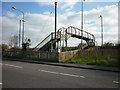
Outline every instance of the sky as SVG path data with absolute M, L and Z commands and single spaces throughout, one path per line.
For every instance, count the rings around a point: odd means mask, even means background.
M 24 2 L 10 2 L 6 0 L 5 2 L 2 2 L 2 15 L 0 15 L 0 20 L 2 20 L 1 24 L 2 22 L 2 36 L 0 34 L 0 36 L 2 39 L 2 43 L 9 44 L 11 36 L 18 35 L 19 27 L 19 20 L 22 19 L 22 13 L 16 10 L 13 10 L 11 7 L 15 6 L 18 9 L 22 10 L 25 14 L 25 38 L 29 38 L 32 40 L 31 45 L 31 47 L 34 47 L 40 42 L 48 35 L 52 32 L 54 32 L 54 2 L 51 1 L 47 2 L 41 2 L 37 0 L 36 1 Z M 103 26 L 104 34 L 104 43 L 108 42 L 113 43 L 117 43 L 118 41 L 118 0 L 114 0 L 107 2 L 97 2 L 94 0 L 84 1 L 84 31 L 94 34 L 94 35 L 96 39 L 97 45 L 101 45 L 101 36 L 100 19 L 100 15 L 104 16 L 103 17 L 103 22 L 104 28 Z M 68 28 L 66 27 L 73 26 L 79 28 L 81 27 L 81 1 L 77 0 L 74 0 L 77 2 L 69 2 L 71 1 L 63 2 L 58 2 L 57 5 L 57 29 L 58 29 L 62 27 Z M 77 46 L 81 41 L 80 39 L 72 38 L 71 37 L 68 41 L 68 45 L 71 46 Z

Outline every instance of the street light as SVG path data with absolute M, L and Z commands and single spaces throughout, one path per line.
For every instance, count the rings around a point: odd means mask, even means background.
M 86 1 L 84 0 L 82 1 L 81 10 L 81 48 L 82 50 L 82 45 L 83 41 L 82 43 L 83 35 L 83 1 Z
M 102 15 L 100 15 L 101 21 L 101 46 L 103 46 L 103 19 Z
M 20 49 L 20 45 L 21 37 L 21 19 L 19 22 L 19 47 Z
M 14 9 L 16 9 L 16 7 L 11 7 Z
M 24 12 L 19 9 L 15 7 L 12 7 L 12 9 L 20 11 L 23 15 L 23 19 L 22 22 L 23 20 L 23 24 L 22 37 L 22 48 L 23 48 L 24 36 Z

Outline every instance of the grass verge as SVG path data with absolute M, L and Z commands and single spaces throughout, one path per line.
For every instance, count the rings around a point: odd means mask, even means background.
M 108 56 L 104 57 L 106 56 L 81 56 L 79 57 L 71 58 L 71 59 L 63 61 L 60 62 L 63 63 L 67 63 L 80 64 L 92 65 L 103 66 L 116 67 L 120 67 L 119 62 L 119 61 L 118 57 L 114 57 Z

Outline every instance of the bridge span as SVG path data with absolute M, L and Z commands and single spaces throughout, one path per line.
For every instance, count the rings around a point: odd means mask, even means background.
M 81 32 L 83 31 L 79 29 L 72 26 L 67 27 L 69 28 L 63 28 L 65 27 L 60 28 L 56 33 L 56 40 L 55 37 L 55 32 L 50 33 L 47 37 L 38 44 L 34 49 L 34 51 L 47 51 L 54 52 L 55 48 L 55 44 L 56 46 L 56 48 L 58 52 L 62 52 L 62 46 L 63 48 L 62 43 L 63 42 L 65 42 L 65 46 L 67 47 L 67 40 L 71 37 L 72 37 L 85 40 L 87 44 L 86 48 L 87 47 L 88 48 L 94 46 L 95 46 L 95 36 L 92 34 L 88 32 L 85 31 Z

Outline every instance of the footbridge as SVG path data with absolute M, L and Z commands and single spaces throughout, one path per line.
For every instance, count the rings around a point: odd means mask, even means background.
M 70 37 L 74 37 L 76 38 L 85 40 L 87 43 L 87 48 L 94 46 L 95 46 L 95 39 L 94 35 L 88 32 L 84 31 L 81 30 L 72 26 L 67 27 L 69 28 L 63 28 L 65 27 L 60 28 L 56 33 L 56 40 L 55 37 L 55 32 L 50 33 L 46 38 L 37 45 L 34 49 L 34 51 L 47 51 L 54 52 L 55 50 L 55 45 L 58 52 L 61 52 L 62 51 L 62 47 L 64 47 L 64 44 L 67 48 L 67 41 Z M 65 45 L 64 43 L 65 41 Z

